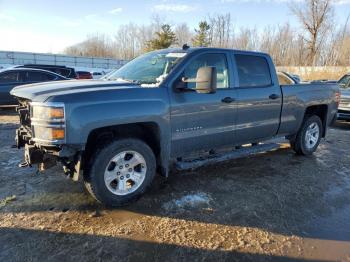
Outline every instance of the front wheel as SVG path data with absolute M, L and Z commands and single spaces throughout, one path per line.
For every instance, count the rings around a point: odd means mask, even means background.
M 315 152 L 320 142 L 322 135 L 322 124 L 321 120 L 318 116 L 314 115 L 306 118 L 305 119 L 300 130 L 299 131 L 294 141 L 290 142 L 293 149 L 297 154 L 302 155 L 310 155 L 314 152 Z
M 112 142 L 96 152 L 90 171 L 84 178 L 84 182 L 87 189 L 96 200 L 108 206 L 116 207 L 125 205 L 139 198 L 146 190 L 151 183 L 156 173 L 156 162 L 154 154 L 152 150 L 147 144 L 140 140 L 136 139 L 123 139 Z

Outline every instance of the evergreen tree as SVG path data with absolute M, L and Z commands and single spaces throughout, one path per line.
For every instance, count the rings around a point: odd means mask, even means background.
M 199 29 L 195 29 L 196 34 L 192 41 L 193 45 L 193 46 L 200 47 L 206 47 L 210 45 L 210 43 L 208 37 L 210 26 L 206 21 L 201 21 L 199 24 Z
M 172 44 L 176 43 L 177 39 L 175 34 L 172 30 L 170 25 L 166 24 L 164 24 L 159 32 L 156 32 L 156 37 L 153 39 L 147 42 L 147 51 L 151 51 L 154 50 L 167 48 L 171 46 Z

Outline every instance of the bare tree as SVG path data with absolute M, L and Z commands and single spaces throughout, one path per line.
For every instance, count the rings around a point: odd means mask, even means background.
M 65 54 L 81 56 L 107 57 L 111 57 L 109 58 L 115 57 L 115 51 L 113 41 L 107 36 L 103 34 L 92 34 L 94 35 L 89 35 L 86 40 L 82 42 L 72 46 L 66 48 L 64 51 Z
M 324 58 L 324 65 L 338 66 L 337 65 L 345 66 L 350 64 L 350 31 L 349 22 L 350 14 L 342 27 L 334 28 L 334 29 L 328 42 L 326 47 L 322 51 Z
M 176 26 L 174 32 L 175 32 L 177 40 L 179 46 L 181 46 L 184 44 L 188 44 L 191 42 L 192 34 L 192 33 L 189 28 L 187 24 L 186 23 L 182 23 L 177 25 Z
M 208 34 L 209 42 L 212 46 L 221 47 L 229 47 L 231 38 L 232 30 L 231 17 L 230 13 L 225 13 L 227 14 L 222 14 L 213 16 L 209 16 L 208 19 L 210 28 Z
M 153 16 L 148 24 L 139 25 L 132 23 L 119 26 L 113 39 L 103 34 L 95 34 L 88 36 L 85 41 L 66 48 L 64 52 L 71 55 L 111 57 L 129 60 L 151 49 L 158 48 L 165 48 L 171 45 L 180 45 L 191 42 L 196 46 L 226 47 L 239 49 L 263 51 L 269 53 L 277 66 L 299 66 L 316 65 L 349 66 L 350 62 L 350 35 L 349 18 L 343 25 L 337 26 L 333 21 L 333 9 L 331 4 L 333 0 L 307 0 L 298 2 L 289 7 L 297 17 L 303 28 L 301 32 L 287 23 L 279 26 L 268 26 L 262 29 L 244 27 L 235 31 L 230 14 L 221 14 L 211 15 L 199 23 L 199 29 L 190 30 L 186 23 L 171 25 L 158 15 Z
M 249 28 L 241 28 L 239 32 L 235 34 L 235 38 L 233 42 L 233 47 L 238 49 L 247 50 L 259 50 L 258 42 L 259 44 L 258 33 L 256 29 L 256 28 L 251 29 Z
M 294 3 L 289 6 L 292 12 L 298 19 L 305 31 L 305 35 L 304 39 L 307 44 L 308 57 L 308 61 L 309 65 L 316 65 L 317 56 L 325 40 L 327 33 L 330 29 L 332 25 L 333 15 L 333 9 L 331 3 L 332 0 L 306 0 L 301 4 Z

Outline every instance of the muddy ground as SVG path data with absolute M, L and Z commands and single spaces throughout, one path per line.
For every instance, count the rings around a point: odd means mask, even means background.
M 81 183 L 74 183 L 64 177 L 59 167 L 37 175 L 35 169 L 21 169 L 16 166 L 21 161 L 23 152 L 11 148 L 18 116 L 10 110 L 0 111 L 0 261 L 192 261 L 233 261 L 240 260 L 263 261 L 267 260 L 296 261 L 350 261 L 350 123 L 339 123 L 330 129 L 327 138 L 323 141 L 315 155 L 310 157 L 297 157 L 286 144 L 275 151 L 186 172 L 173 172 L 168 180 L 158 177 L 149 192 L 137 202 L 128 207 L 117 209 L 107 209 L 95 202 L 85 191 Z

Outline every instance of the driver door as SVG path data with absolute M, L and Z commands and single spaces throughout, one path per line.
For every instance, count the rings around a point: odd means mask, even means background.
M 226 51 L 218 52 L 202 53 L 192 58 L 186 63 L 180 76 L 176 81 L 181 81 L 182 77 L 189 78 L 196 78 L 197 71 L 201 67 L 211 66 L 216 67 L 217 75 L 217 92 L 212 94 L 199 93 L 195 91 L 195 83 L 186 83 L 186 88 L 181 91 L 174 88 L 170 91 L 171 109 L 171 147 L 172 156 L 181 156 L 186 153 L 204 150 L 214 149 L 219 147 L 233 145 L 234 141 L 235 119 L 236 106 L 234 102 L 237 93 L 233 87 L 233 81 L 230 57 Z

